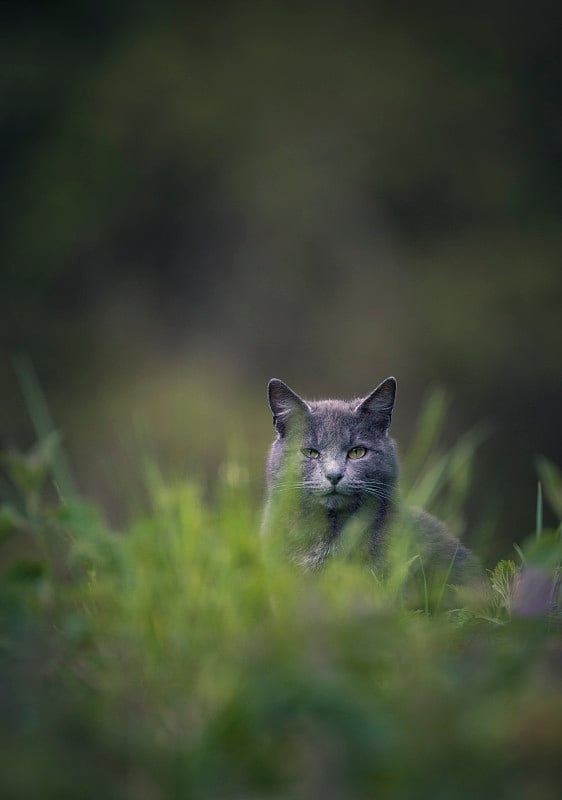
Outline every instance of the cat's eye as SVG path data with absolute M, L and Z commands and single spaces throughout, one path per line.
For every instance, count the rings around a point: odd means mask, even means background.
M 361 446 L 350 449 L 347 456 L 351 459 L 359 459 L 365 456 L 366 452 L 366 448 Z
M 318 458 L 320 454 L 317 450 L 313 449 L 303 448 L 302 452 L 307 458 L 316 459 Z

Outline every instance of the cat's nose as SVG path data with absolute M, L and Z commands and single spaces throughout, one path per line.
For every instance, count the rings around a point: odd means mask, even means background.
M 333 484 L 331 485 L 335 485 L 342 479 L 343 474 L 339 469 L 334 469 L 326 472 L 326 478 Z

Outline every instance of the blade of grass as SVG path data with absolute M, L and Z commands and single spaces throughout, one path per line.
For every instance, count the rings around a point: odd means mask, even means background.
M 459 546 L 457 543 L 454 553 L 450 562 L 448 570 L 444 578 L 440 593 L 438 599 L 436 606 L 436 611 L 438 611 L 440 607 L 445 590 L 455 562 Z
M 558 517 L 562 520 L 562 471 L 552 462 L 542 456 L 537 459 L 536 464 L 545 497 Z
M 426 615 L 429 615 L 429 597 L 427 581 L 426 575 L 423 563 L 423 560 L 420 555 L 420 565 L 423 579 L 424 589 L 424 610 Z
M 519 556 L 523 566 L 527 566 L 527 560 L 520 546 L 515 543 L 514 542 L 513 546 Z
M 403 477 L 404 485 L 409 486 L 413 480 L 421 471 L 428 458 L 436 446 L 444 422 L 447 405 L 447 398 L 443 388 L 437 387 L 427 397 L 417 424 L 415 436 L 410 448 L 403 467 Z
M 24 355 L 14 358 L 14 366 L 23 396 L 35 433 L 39 441 L 43 441 L 55 431 L 55 427 L 49 411 L 45 397 L 30 359 Z M 75 497 L 76 493 L 71 476 L 69 465 L 65 454 L 61 446 L 57 444 L 52 455 L 51 466 L 54 484 L 61 498 L 68 499 Z
M 537 486 L 536 516 L 536 537 L 538 541 L 541 537 L 543 528 L 543 505 L 542 490 L 542 486 L 540 481 L 538 481 Z

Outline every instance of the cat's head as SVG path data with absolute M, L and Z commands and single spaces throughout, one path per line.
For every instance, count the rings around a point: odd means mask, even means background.
M 367 397 L 350 401 L 335 400 L 305 401 L 283 382 L 274 378 L 268 384 L 268 398 L 277 435 L 270 454 L 269 469 L 270 486 L 292 485 L 315 502 L 332 509 L 345 508 L 368 498 L 386 500 L 390 498 L 397 479 L 398 470 L 395 444 L 388 434 L 396 393 L 396 379 L 389 377 L 377 386 Z M 292 466 L 291 475 L 287 476 L 287 465 L 290 460 Z

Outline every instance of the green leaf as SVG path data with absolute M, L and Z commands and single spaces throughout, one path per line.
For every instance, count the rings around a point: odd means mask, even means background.
M 490 574 L 490 580 L 492 588 L 497 598 L 498 605 L 504 608 L 509 612 L 511 608 L 511 603 L 514 581 L 518 571 L 517 566 L 513 560 L 500 560 Z

